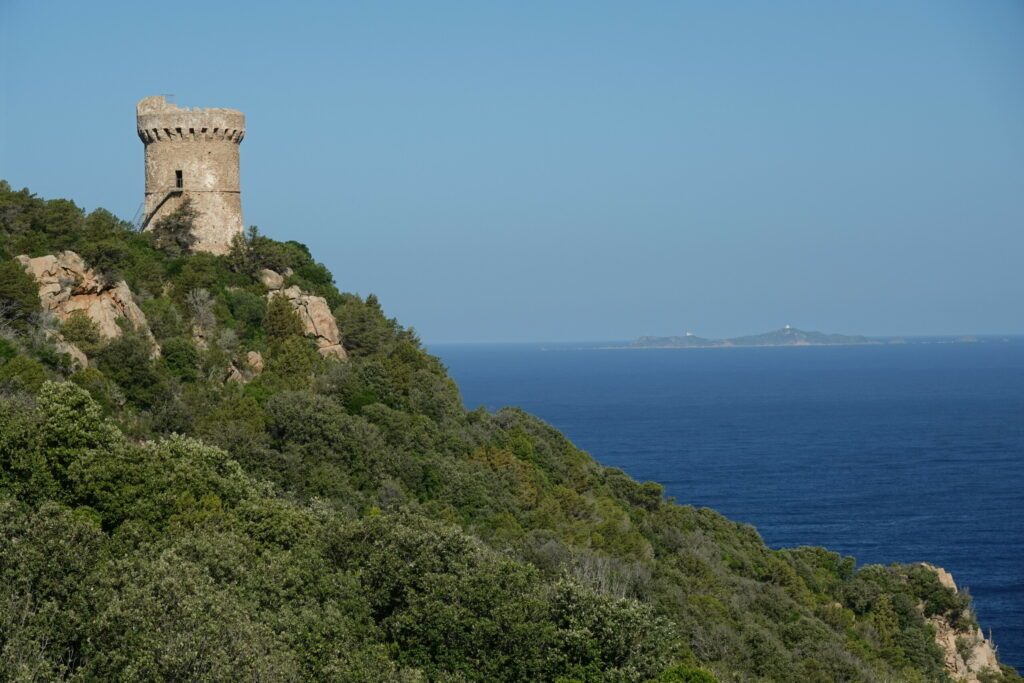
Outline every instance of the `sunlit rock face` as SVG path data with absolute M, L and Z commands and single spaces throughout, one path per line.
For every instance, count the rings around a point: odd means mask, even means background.
M 88 268 L 83 259 L 74 251 L 66 251 L 53 255 L 47 255 L 33 258 L 23 255 L 16 257 L 27 272 L 34 277 L 39 287 L 39 297 L 42 308 L 63 322 L 76 312 L 81 311 L 96 324 L 103 338 L 112 339 L 120 337 L 123 333 L 118 321 L 124 319 L 134 328 L 145 334 L 149 338 L 155 355 L 159 355 L 159 347 L 151 333 L 145 315 L 136 303 L 127 283 L 122 280 L 112 284 L 107 283 L 94 271 Z M 74 349 L 68 351 L 77 361 L 80 351 Z
M 934 616 L 927 619 L 935 629 L 935 640 L 943 654 L 944 666 L 952 679 L 966 683 L 980 683 L 979 674 L 1000 671 L 994 646 L 984 635 L 980 628 L 959 629 L 942 616 Z M 944 569 L 925 563 L 921 565 L 935 572 L 941 584 L 956 593 L 958 589 L 952 575 Z
M 267 297 L 284 296 L 289 300 L 302 322 L 305 336 L 315 339 L 320 356 L 342 360 L 347 360 L 347 354 L 341 343 L 341 336 L 335 320 L 325 298 L 304 293 L 297 285 L 284 289 L 270 292 Z

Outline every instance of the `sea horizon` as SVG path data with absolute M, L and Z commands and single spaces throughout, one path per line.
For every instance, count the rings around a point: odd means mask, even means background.
M 495 345 L 545 345 L 560 346 L 578 344 L 587 347 L 599 344 L 628 344 L 643 336 L 673 336 L 665 333 L 665 335 L 640 335 L 636 337 L 616 339 L 574 339 L 502 340 L 423 340 L 424 346 L 428 348 L 439 346 Z M 943 340 L 956 341 L 963 343 L 972 343 L 965 338 L 988 341 L 1007 340 L 1024 340 L 1024 332 L 1011 332 L 1007 333 L 961 333 L 904 335 L 897 334 L 877 335 L 862 333 L 855 333 L 873 340 L 912 340 L 916 342 L 923 342 Z M 774 345 L 763 348 L 782 348 L 795 345 Z M 715 337 L 715 339 L 727 339 L 736 337 Z M 813 344 L 808 346 L 826 346 Z

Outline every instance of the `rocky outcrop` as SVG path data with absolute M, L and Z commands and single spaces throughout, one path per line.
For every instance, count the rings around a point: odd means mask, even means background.
M 1000 671 L 994 644 L 984 636 L 979 626 L 959 631 L 949 620 L 939 614 L 927 619 L 936 631 L 935 640 L 943 655 L 946 670 L 954 680 L 966 683 L 980 683 L 979 674 L 988 671 Z M 941 584 L 956 593 L 958 589 L 952 575 L 944 569 L 922 562 L 924 567 L 936 573 Z
M 75 345 L 65 340 L 59 333 L 53 332 L 50 336 L 59 352 L 66 354 L 71 357 L 72 361 L 80 368 L 86 368 L 88 365 L 88 359 L 85 353 Z
M 194 345 L 201 351 L 205 351 L 209 349 L 212 339 L 211 332 L 196 324 L 191 325 L 191 338 Z
M 259 277 L 262 284 L 270 290 L 274 291 L 279 290 L 283 287 L 284 277 L 275 271 L 270 269 L 262 269 L 259 274 Z
M 259 276 L 261 283 L 271 291 L 276 291 L 283 288 L 285 280 L 293 274 L 292 268 L 286 268 L 280 273 L 273 270 L 265 268 L 260 271 Z
M 325 298 L 304 293 L 299 287 L 293 286 L 288 288 L 270 292 L 267 297 L 285 296 L 290 302 L 302 322 L 305 335 L 315 340 L 321 356 L 341 360 L 347 360 L 347 354 L 341 343 L 341 339 L 339 330 Z
M 254 375 L 260 375 L 264 368 L 264 361 L 261 353 L 257 351 L 249 351 L 246 355 L 246 362 Z
M 17 257 L 26 271 L 36 279 L 39 287 L 39 296 L 42 308 L 52 313 L 62 322 L 77 311 L 82 311 L 96 324 L 101 335 L 108 339 L 118 338 L 123 334 L 117 320 L 126 319 L 132 327 L 141 331 L 150 339 L 155 354 L 159 354 L 159 348 L 150 332 L 145 315 L 135 302 L 131 291 L 123 280 L 110 285 L 89 268 L 76 252 L 65 251 L 58 254 L 31 258 L 25 255 Z
M 261 374 L 264 368 L 264 361 L 261 353 L 257 351 L 250 351 L 246 353 L 245 362 L 240 364 L 240 367 L 234 363 L 230 364 L 227 370 L 223 381 L 226 383 L 233 382 L 241 384 L 245 384 Z
M 232 363 L 227 370 L 224 379 L 224 383 L 232 382 L 244 384 L 248 381 L 240 370 Z

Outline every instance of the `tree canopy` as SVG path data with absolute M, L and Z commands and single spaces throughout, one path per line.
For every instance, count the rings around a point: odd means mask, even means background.
M 601 466 L 550 426 L 518 409 L 468 410 L 441 362 L 424 350 L 414 332 L 385 315 L 376 297 L 339 292 L 329 272 L 299 243 L 274 241 L 253 230 L 225 257 L 174 250 L 103 211 L 86 214 L 67 200 L 44 200 L 0 182 L 0 300 L 16 302 L 0 335 L 0 679 L 101 681 L 511 681 L 708 683 L 714 681 L 939 681 L 947 679 L 928 616 L 973 625 L 967 597 L 955 594 L 919 565 L 866 566 L 820 548 L 769 549 L 753 528 L 663 497 L 661 487 Z M 69 248 L 130 284 L 162 350 L 155 357 L 142 333 L 127 328 L 118 340 L 98 339 L 83 320 L 68 320 L 61 329 L 88 348 L 89 367 L 76 369 L 43 332 L 46 322 L 33 316 L 16 254 L 39 255 Z M 326 298 L 341 329 L 348 362 L 323 360 L 305 337 L 284 297 L 269 298 L 257 274 L 265 267 L 287 275 L 286 283 Z M 249 352 L 258 352 L 266 367 L 243 383 L 225 380 L 232 368 L 245 368 Z M 1008 668 L 1001 680 L 1020 680 Z

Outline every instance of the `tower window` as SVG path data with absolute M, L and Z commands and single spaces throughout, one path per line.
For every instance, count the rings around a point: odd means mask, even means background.
M 182 170 L 175 170 L 176 186 L 178 188 L 183 188 L 183 174 Z

